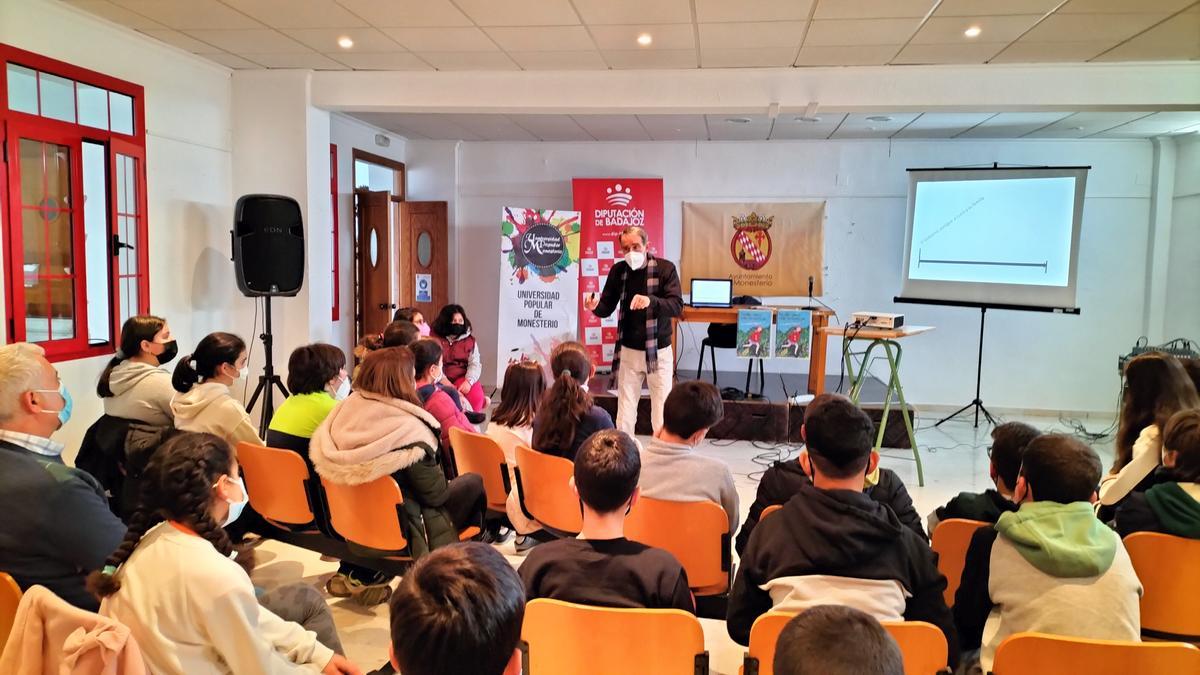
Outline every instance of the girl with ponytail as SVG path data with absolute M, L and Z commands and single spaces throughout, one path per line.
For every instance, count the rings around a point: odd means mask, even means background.
M 177 354 L 177 345 L 165 320 L 158 316 L 139 315 L 128 318 L 121 329 L 119 348 L 102 373 L 97 386 L 97 394 L 102 399 L 105 415 L 133 420 L 156 426 L 172 426 L 173 416 L 170 405 L 175 392 L 172 386 L 170 373 L 160 368 L 174 359 Z
M 595 405 L 588 391 L 588 381 L 596 371 L 583 346 L 577 342 L 564 342 L 555 347 L 551 355 L 551 369 L 553 382 L 533 420 L 532 447 L 540 452 L 564 457 L 573 461 L 579 448 L 587 438 L 597 431 L 615 428 L 612 419 L 608 412 Z
M 234 451 L 225 441 L 211 434 L 189 433 L 175 436 L 154 453 L 147 466 L 138 507 L 132 515 L 124 542 L 108 559 L 105 567 L 89 576 L 89 589 L 101 599 L 100 613 L 128 626 L 142 651 L 151 672 L 170 675 L 205 673 L 270 673 L 313 672 L 314 667 L 330 675 L 359 673 L 358 669 L 318 641 L 316 635 L 260 606 L 247 571 L 239 564 L 248 555 L 235 556 L 234 546 L 222 528 L 237 518 L 248 499 Z
M 246 345 L 240 337 L 230 333 L 214 332 L 202 339 L 192 354 L 183 357 L 175 369 L 172 382 L 174 387 L 180 394 L 175 397 L 172 404 L 176 428 L 183 431 L 210 433 L 217 435 L 232 445 L 242 441 L 260 445 L 264 444 L 242 403 L 231 395 L 231 388 L 238 382 L 245 382 L 248 373 Z

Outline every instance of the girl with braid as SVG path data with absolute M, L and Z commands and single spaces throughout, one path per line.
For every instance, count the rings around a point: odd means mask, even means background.
M 362 675 L 354 665 L 319 642 L 316 635 L 260 606 L 247 571 L 240 565 L 249 555 L 238 556 L 223 528 L 237 518 L 248 499 L 233 449 L 224 440 L 207 433 L 184 433 L 170 439 L 153 455 L 146 468 L 140 503 L 130 519 L 126 537 L 101 570 L 90 575 L 88 588 L 101 599 L 100 613 L 128 625 L 153 673 L 165 675 L 252 674 L 268 675 L 319 671 L 329 675 Z

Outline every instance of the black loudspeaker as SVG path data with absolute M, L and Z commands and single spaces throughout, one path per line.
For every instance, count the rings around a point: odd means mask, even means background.
M 300 206 L 296 200 L 285 196 L 261 194 L 251 194 L 240 197 L 236 203 L 232 236 L 232 249 L 238 288 L 245 296 L 295 296 L 302 287 L 305 261 L 304 233 Z

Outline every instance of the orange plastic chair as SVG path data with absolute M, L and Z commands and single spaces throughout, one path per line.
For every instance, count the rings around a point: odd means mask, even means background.
M 695 615 L 676 609 L 621 609 L 586 606 L 549 599 L 534 599 L 527 604 L 522 629 L 522 639 L 526 644 L 526 665 L 523 672 L 529 675 L 609 675 L 613 673 L 652 673 L 660 675 L 690 675 L 708 672 L 708 655 L 704 647 L 703 629 Z
M 677 502 L 642 497 L 632 509 L 625 522 L 625 536 L 629 539 L 669 551 L 677 558 L 685 570 L 694 595 L 719 595 L 729 591 L 731 562 L 728 516 L 721 506 L 711 501 Z
M 237 445 L 238 462 L 241 467 L 250 501 L 255 511 L 273 524 L 281 527 L 307 525 L 313 523 L 316 518 L 309 494 L 311 475 L 303 457 L 294 451 L 262 446 L 240 441 Z
M 1160 533 L 1140 532 L 1125 537 L 1124 544 L 1144 591 L 1140 604 L 1141 626 L 1146 637 L 1180 640 L 1188 642 L 1200 642 L 1200 570 L 1200 541 Z
M 881 624 L 899 645 L 902 655 L 906 675 L 936 675 L 948 671 L 948 646 L 944 635 L 939 628 L 927 622 L 886 621 Z M 742 670 L 743 675 L 772 675 L 776 645 L 783 628 L 796 614 L 788 612 L 769 612 L 757 618 L 751 629 L 750 642 Z
M 353 486 L 334 484 L 322 478 L 322 484 L 327 497 L 331 522 L 335 531 L 348 542 L 402 559 L 408 557 L 409 543 L 404 532 L 402 509 L 404 501 L 401 491 L 393 476 L 385 475 L 367 483 Z M 460 532 L 460 541 L 478 535 L 480 528 L 473 526 Z
M 760 515 L 759 520 L 760 524 L 767 516 L 774 514 L 783 508 L 783 504 L 774 504 L 764 508 Z
M 527 516 L 552 529 L 571 534 L 580 532 L 582 528 L 582 516 L 579 503 L 569 486 L 569 482 L 573 475 L 573 463 L 567 459 L 542 453 L 522 445 L 516 447 L 517 465 L 516 472 L 518 492 L 522 509 Z
M 6 573 L 0 572 L 0 651 L 4 648 L 12 627 L 22 595 L 22 591 L 12 577 Z
M 1016 634 L 1004 640 L 998 647 L 991 671 L 992 675 L 1047 675 L 1068 672 L 1092 675 L 1127 675 L 1131 673 L 1168 674 L 1200 673 L 1200 649 L 1190 644 L 1179 642 L 1132 642 L 1074 638 L 1029 632 Z
M 956 591 L 959 586 L 967 552 L 971 539 L 977 528 L 992 525 L 984 521 L 952 518 L 938 522 L 931 536 L 931 548 L 938 556 L 937 568 L 947 578 L 947 586 L 944 592 L 944 599 L 948 607 L 953 607 Z
M 487 435 L 470 432 L 453 426 L 449 431 L 450 442 L 453 446 L 459 473 L 475 473 L 483 478 L 488 510 L 504 513 L 510 487 L 507 464 L 501 446 L 494 439 Z

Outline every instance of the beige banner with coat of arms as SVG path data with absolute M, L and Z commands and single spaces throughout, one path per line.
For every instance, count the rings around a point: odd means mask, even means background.
M 682 253 L 679 270 L 685 293 L 689 290 L 692 278 L 732 278 L 734 295 L 771 296 L 808 296 L 808 278 L 813 277 L 813 295 L 823 295 L 823 233 L 825 201 L 783 203 L 683 203 Z

